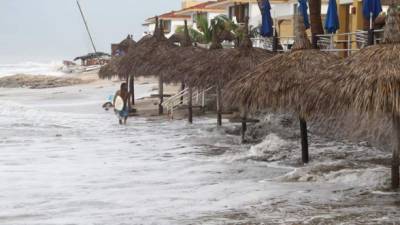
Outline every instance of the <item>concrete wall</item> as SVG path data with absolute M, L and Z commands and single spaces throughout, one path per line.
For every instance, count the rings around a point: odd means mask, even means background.
M 171 23 L 171 28 L 169 33 L 165 33 L 165 36 L 168 38 L 174 34 L 176 29 L 178 28 L 176 27 L 183 26 L 184 26 L 184 20 L 172 20 Z
M 259 7 L 257 3 L 249 3 L 249 24 L 251 27 L 255 27 L 260 25 L 262 20 L 261 13 Z
M 170 32 L 164 34 L 168 38 L 173 35 L 178 26 L 184 26 L 184 20 L 171 20 L 171 25 Z M 146 31 L 150 34 L 153 34 L 155 29 L 155 24 L 149 24 L 148 23 Z M 190 22 L 189 25 L 191 24 Z

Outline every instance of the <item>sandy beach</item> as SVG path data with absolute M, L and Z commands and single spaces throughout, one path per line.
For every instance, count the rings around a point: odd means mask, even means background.
M 311 134 L 312 143 L 310 147 L 311 163 L 303 167 L 299 163 L 300 155 L 297 126 L 283 124 L 281 116 L 272 114 L 261 119 L 260 128 L 252 127 L 249 132 L 255 134 L 260 129 L 267 129 L 261 143 L 240 145 L 239 126 L 225 120 L 222 129 L 216 129 L 215 116 L 195 117 L 194 125 L 190 125 L 184 120 L 170 120 L 166 117 L 148 118 L 149 114 L 129 118 L 127 126 L 120 126 L 113 112 L 104 110 L 101 106 L 119 86 L 120 81 L 98 80 L 94 72 L 78 76 L 91 82 L 63 87 L 39 89 L 21 88 L 0 88 L 0 138 L 0 179 L 5 182 L 0 183 L 0 224 L 14 225 L 27 224 L 246 224 L 400 224 L 398 193 L 388 191 L 390 169 L 376 161 L 390 159 L 390 154 L 365 145 L 331 140 Z M 138 79 L 135 84 L 138 107 L 157 110 L 156 99 L 143 98 L 157 92 L 157 79 Z M 177 90 L 178 86 L 166 86 L 167 94 Z

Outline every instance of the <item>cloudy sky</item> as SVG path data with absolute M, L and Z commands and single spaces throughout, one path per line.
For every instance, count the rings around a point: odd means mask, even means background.
M 45 62 L 69 59 L 92 50 L 91 45 L 76 4 L 76 0 L 0 0 L 0 64 L 30 61 L 37 62 Z M 90 27 L 98 51 L 110 52 L 110 43 L 117 42 L 126 37 L 128 33 L 134 34 L 135 39 L 140 38 L 144 30 L 142 26 L 144 19 L 165 12 L 180 8 L 181 0 L 80 0 L 82 6 Z

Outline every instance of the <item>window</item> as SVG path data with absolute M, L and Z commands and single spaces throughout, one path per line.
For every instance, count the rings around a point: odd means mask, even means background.
M 248 18 L 249 14 L 249 5 L 248 3 L 246 4 L 239 4 L 229 7 L 229 18 L 232 19 L 235 17 L 236 18 L 236 22 L 240 23 L 244 23 L 247 16 Z
M 166 34 L 171 32 L 171 20 L 163 20 L 163 30 L 165 34 L 166 32 Z

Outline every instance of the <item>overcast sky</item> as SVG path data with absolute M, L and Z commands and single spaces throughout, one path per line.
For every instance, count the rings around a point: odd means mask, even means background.
M 30 61 L 37 62 L 48 62 L 54 60 L 70 59 L 78 55 L 92 51 L 91 45 L 76 4 L 76 0 L 0 0 L 0 64 Z M 134 35 L 136 39 L 140 38 L 144 30 L 142 26 L 144 19 L 165 12 L 180 8 L 181 0 L 80 0 L 98 51 L 110 52 L 110 43 L 121 41 L 129 33 Z

